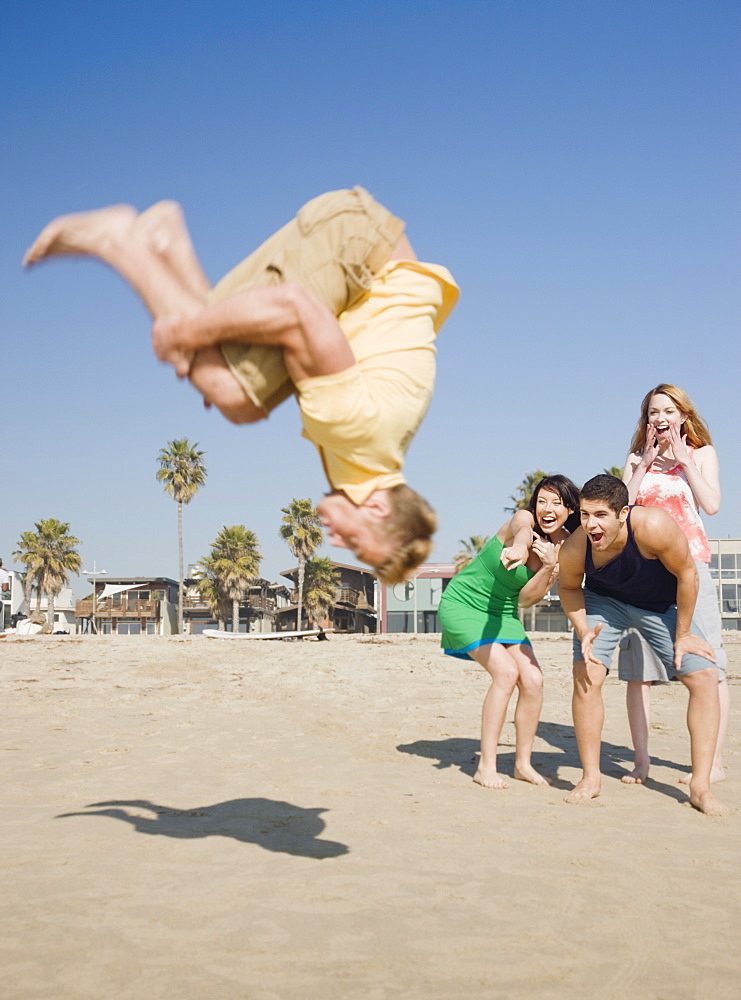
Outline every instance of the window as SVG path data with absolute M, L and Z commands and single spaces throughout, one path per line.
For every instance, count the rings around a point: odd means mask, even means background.
M 393 596 L 400 602 L 406 602 L 413 599 L 415 584 L 409 580 L 404 582 L 393 585 Z
M 721 578 L 725 580 L 736 578 L 736 555 L 733 553 L 721 553 L 720 559 L 721 571 Z
M 387 631 L 390 633 L 409 633 L 413 632 L 413 615 L 409 612 L 388 612 L 387 619 Z
M 389 611 L 387 615 L 387 632 L 392 633 L 414 633 L 414 612 L 399 612 Z M 417 611 L 417 633 L 434 633 L 442 631 L 435 611 Z
M 148 601 L 150 598 L 150 590 L 131 590 L 126 592 L 128 601 L 131 605 L 138 600 Z
M 117 627 L 117 635 L 137 635 L 141 634 L 141 622 L 132 622 L 119 620 Z
M 722 613 L 727 614 L 739 614 L 739 593 L 741 586 L 736 584 L 724 584 L 722 586 Z

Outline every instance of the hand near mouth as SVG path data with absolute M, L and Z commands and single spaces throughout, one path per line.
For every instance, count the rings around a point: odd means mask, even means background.
M 533 542 L 532 550 L 538 557 L 541 561 L 542 565 L 552 570 L 558 565 L 558 553 L 562 543 L 555 544 L 547 540 L 536 537 Z
M 641 463 L 646 470 L 650 467 L 659 454 L 661 447 L 656 428 L 653 424 L 649 423 L 646 430 L 646 439 L 641 458 Z
M 675 459 L 684 466 L 691 461 L 691 457 L 687 448 L 686 439 L 686 434 L 682 435 L 680 425 L 676 424 L 670 424 L 668 430 L 668 436 Z

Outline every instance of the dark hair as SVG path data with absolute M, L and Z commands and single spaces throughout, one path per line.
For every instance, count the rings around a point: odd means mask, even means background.
M 562 475 L 557 474 L 546 476 L 538 482 L 533 491 L 526 509 L 530 511 L 535 521 L 534 529 L 541 537 L 545 537 L 537 522 L 536 509 L 538 494 L 543 489 L 556 493 L 560 498 L 566 508 L 572 512 L 563 526 L 571 533 L 579 526 L 579 502 L 580 496 L 578 488 L 569 478 Z
M 629 505 L 629 496 L 627 486 L 619 479 L 608 474 L 601 474 L 594 477 L 584 484 L 581 491 L 581 500 L 594 501 L 601 501 L 607 504 L 614 513 L 619 514 L 622 509 Z

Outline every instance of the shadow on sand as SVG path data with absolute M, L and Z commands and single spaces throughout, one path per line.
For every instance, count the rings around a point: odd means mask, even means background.
M 347 854 L 350 848 L 338 842 L 317 839 L 326 826 L 320 815 L 328 810 L 321 808 L 302 808 L 285 802 L 259 798 L 242 798 L 185 810 L 156 804 L 146 800 L 117 800 L 94 803 L 87 807 L 89 811 L 60 814 L 57 818 L 80 816 L 106 816 L 130 823 L 138 833 L 184 839 L 192 839 L 213 836 L 229 837 L 245 843 L 253 843 L 267 850 L 316 859 L 334 858 Z M 154 815 L 141 815 L 142 809 Z
M 574 787 L 574 783 L 559 777 L 559 768 L 566 767 L 582 770 L 573 726 L 541 721 L 538 727 L 538 737 L 546 741 L 554 748 L 554 752 L 533 752 L 532 765 L 551 782 L 552 787 L 568 790 Z M 439 769 L 454 767 L 472 778 L 478 765 L 479 740 L 468 738 L 451 738 L 436 740 L 421 740 L 397 746 L 399 752 L 435 760 L 434 766 Z M 602 741 L 602 769 L 604 774 L 620 778 L 632 770 L 633 750 L 629 747 Z M 680 802 L 686 802 L 687 794 L 679 788 L 656 780 L 650 776 L 644 786 L 658 791 Z M 513 777 L 515 757 L 514 749 L 506 751 L 501 743 L 498 755 L 498 770 L 509 777 Z M 651 757 L 652 765 L 672 767 L 684 772 L 686 768 L 664 759 Z

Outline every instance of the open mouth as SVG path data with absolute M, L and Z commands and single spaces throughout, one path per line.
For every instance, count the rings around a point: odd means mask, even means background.
M 592 544 L 599 544 L 605 535 L 601 532 L 594 532 L 589 535 Z
M 539 519 L 539 523 L 541 527 L 545 532 L 556 527 L 557 521 L 556 517 L 552 515 L 542 515 Z
M 661 424 L 659 425 L 655 425 L 655 430 L 657 434 L 663 434 L 668 433 L 669 429 L 669 424 Z

